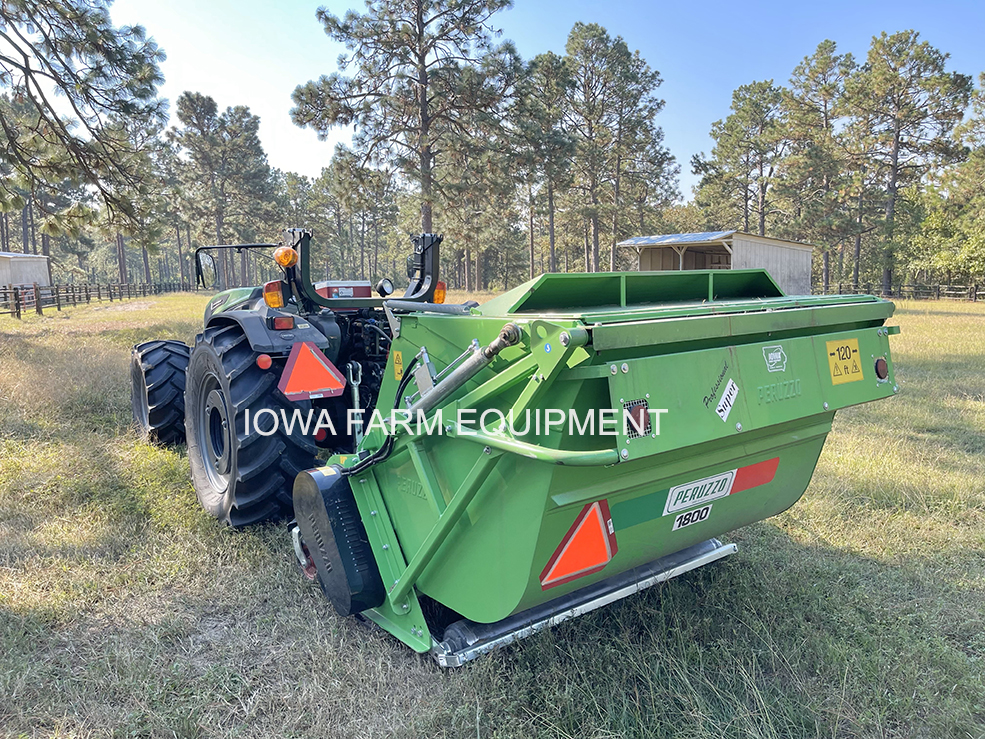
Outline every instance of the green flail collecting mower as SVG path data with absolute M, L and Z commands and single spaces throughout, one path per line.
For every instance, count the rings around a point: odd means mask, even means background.
M 134 420 L 147 437 L 165 444 L 186 442 L 194 486 L 206 511 L 236 527 L 285 517 L 301 571 L 318 584 L 340 614 L 370 619 L 418 652 L 430 652 L 443 666 L 457 666 L 477 655 L 735 552 L 715 537 L 787 509 L 805 493 L 837 409 L 897 394 L 889 343 L 893 303 L 871 296 L 785 296 L 764 270 L 542 275 L 484 304 L 445 305 L 438 272 L 440 236 L 416 236 L 404 297 L 394 300 L 392 282 L 381 281 L 374 297 L 368 283 L 313 283 L 310 276 L 310 232 L 291 229 L 280 243 L 203 248 L 196 253 L 198 273 L 207 285 L 216 265 L 212 249 L 272 249 L 284 277 L 260 287 L 226 290 L 211 299 L 193 348 L 174 341 L 150 341 L 133 348 L 132 372 Z

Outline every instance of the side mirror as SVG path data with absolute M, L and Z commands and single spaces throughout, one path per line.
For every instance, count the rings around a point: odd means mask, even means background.
M 219 279 L 219 275 L 214 256 L 208 252 L 199 251 L 196 255 L 196 270 L 197 284 L 201 285 L 204 289 L 213 289 L 218 285 Z

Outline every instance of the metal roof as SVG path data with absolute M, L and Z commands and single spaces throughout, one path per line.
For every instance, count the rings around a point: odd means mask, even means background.
M 645 236 L 635 237 L 618 243 L 618 246 L 664 246 L 722 241 L 732 236 L 736 230 L 723 231 Z
M 35 258 L 40 258 L 47 259 L 48 257 L 41 255 L 25 254 L 21 253 L 9 252 L 0 251 L 0 257 Z

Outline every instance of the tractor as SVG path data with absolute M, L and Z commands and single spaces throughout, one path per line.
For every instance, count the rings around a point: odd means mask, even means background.
M 262 286 L 222 290 L 209 301 L 195 344 L 156 340 L 133 347 L 131 368 L 134 421 L 147 440 L 186 445 L 193 485 L 204 510 L 234 528 L 286 518 L 290 546 L 304 575 L 316 582 L 339 614 L 367 619 L 444 666 L 457 666 L 483 653 L 736 552 L 716 537 L 785 510 L 804 495 L 837 409 L 894 396 L 898 391 L 890 350 L 892 303 L 873 296 L 786 296 L 764 269 L 541 275 L 481 305 L 444 303 L 445 287 L 438 279 L 440 235 L 419 234 L 407 262 L 408 287 L 398 299 L 392 282 L 312 282 L 310 231 L 292 228 L 279 243 L 202 247 L 195 252 L 196 278 L 207 288 L 219 282 L 215 254 L 225 250 L 270 250 L 282 276 Z

